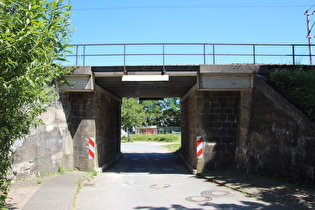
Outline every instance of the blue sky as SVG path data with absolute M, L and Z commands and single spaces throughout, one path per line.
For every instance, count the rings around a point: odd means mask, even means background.
M 71 44 L 106 43 L 180 42 L 232 43 L 307 43 L 306 34 L 306 19 L 304 12 L 315 4 L 315 0 L 202 0 L 87 0 L 72 0 L 72 15 L 71 22 L 75 29 L 71 39 Z M 315 20 L 314 14 L 311 21 Z M 315 10 L 314 6 L 311 10 Z

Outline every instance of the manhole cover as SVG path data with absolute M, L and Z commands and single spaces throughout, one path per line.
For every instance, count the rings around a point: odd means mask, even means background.
M 151 188 L 160 189 L 169 188 L 172 186 L 168 184 L 155 184 L 153 185 L 148 186 Z
M 205 196 L 188 196 L 190 197 L 186 197 L 185 200 L 192 202 L 202 202 L 211 201 L 212 199 L 212 198 Z
M 201 195 L 207 197 L 227 197 L 232 195 L 233 194 L 229 191 L 223 190 L 209 190 L 201 192 Z

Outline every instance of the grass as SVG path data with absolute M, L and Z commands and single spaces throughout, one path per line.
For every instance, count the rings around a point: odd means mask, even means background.
M 169 143 L 161 146 L 171 152 L 176 153 L 180 151 L 181 143 L 181 135 L 179 134 L 131 134 L 130 137 L 131 142 L 152 142 L 167 143 Z M 128 140 L 125 136 L 121 141 L 124 142 L 128 142 Z
M 130 137 L 130 141 L 133 142 L 180 142 L 181 140 L 181 135 L 179 134 L 131 134 Z M 124 137 L 120 140 L 123 142 L 128 142 L 128 141 L 127 137 Z
M 79 193 L 82 188 L 84 180 L 85 181 L 90 182 L 96 175 L 97 177 L 98 172 L 99 171 L 95 170 L 91 172 L 86 172 L 88 173 L 84 176 L 80 178 L 76 181 L 77 186 L 73 201 L 72 205 L 72 209 L 76 209 L 77 197 Z
M 162 147 L 173 153 L 176 153 L 180 151 L 181 145 L 181 144 L 176 142 L 176 143 L 164 145 L 162 145 Z

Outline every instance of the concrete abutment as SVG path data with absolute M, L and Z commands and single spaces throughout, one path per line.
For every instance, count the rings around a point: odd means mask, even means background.
M 121 100 L 117 97 L 109 93 L 96 85 L 94 92 L 88 92 L 78 93 L 74 92 L 66 93 L 61 93 L 61 97 L 63 101 L 64 109 L 68 113 L 67 122 L 73 139 L 74 157 L 74 168 L 79 170 L 92 171 L 99 167 L 104 165 L 114 159 L 120 152 L 120 108 Z M 93 159 L 89 158 L 88 153 L 89 144 L 88 141 L 89 137 L 95 139 L 94 152 L 95 158 Z

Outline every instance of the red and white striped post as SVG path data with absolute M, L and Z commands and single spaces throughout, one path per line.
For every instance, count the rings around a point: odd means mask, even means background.
M 197 136 L 196 147 L 197 149 L 196 156 L 199 160 L 199 158 L 203 158 L 203 137 L 201 136 Z
M 93 137 L 89 137 L 91 138 L 88 138 L 88 145 L 89 143 L 88 149 L 88 153 L 89 159 L 94 159 L 95 157 L 95 139 Z

